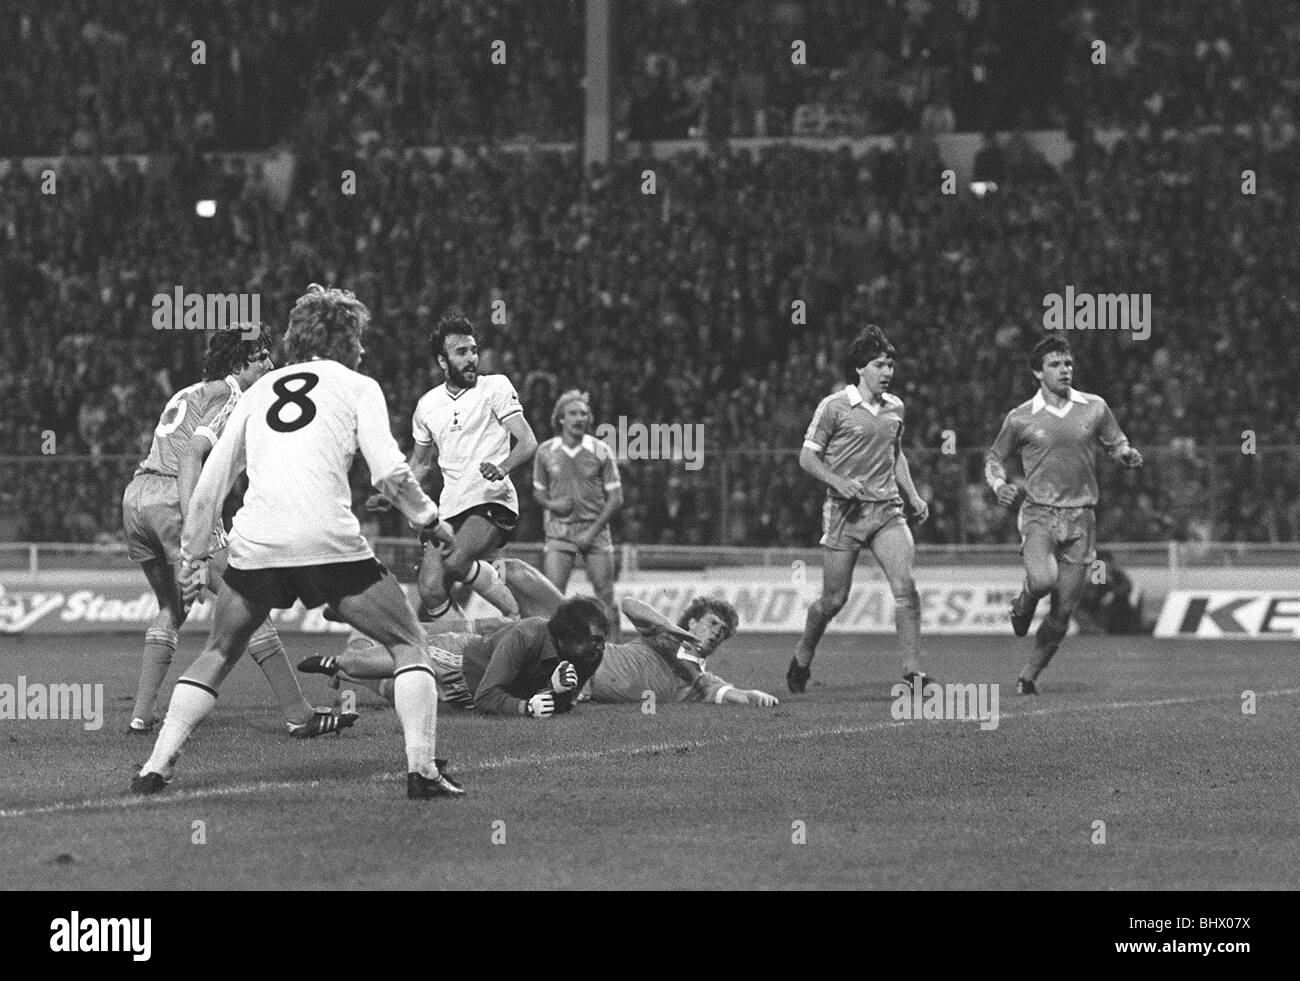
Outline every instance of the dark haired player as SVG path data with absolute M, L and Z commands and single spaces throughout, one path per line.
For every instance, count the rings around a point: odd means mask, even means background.
M 849 344 L 844 368 L 849 384 L 820 402 L 807 432 L 799 460 L 802 469 L 829 487 L 823 513 L 823 587 L 821 597 L 809 605 L 803 635 L 786 674 L 791 692 L 803 693 L 810 677 L 810 663 L 826 627 L 847 602 L 860 550 L 870 548 L 892 590 L 904 680 L 913 685 L 926 677 L 920 666 L 920 598 L 913 579 L 914 542 L 903 511 L 901 495 L 905 494 L 920 523 L 928 518 L 928 505 L 916 492 L 901 445 L 904 417 L 903 401 L 887 391 L 893 378 L 895 350 L 877 326 L 869 326 Z
M 403 730 L 407 760 L 407 797 L 418 799 L 461 795 L 465 791 L 442 773 L 435 751 L 438 695 L 435 676 L 422 653 L 425 637 L 395 577 L 376 560 L 352 511 L 348 472 L 358 450 L 367 462 L 373 481 L 416 527 L 428 528 L 450 543 L 451 532 L 413 476 L 390 431 L 386 401 L 377 381 L 357 373 L 369 311 L 350 292 L 311 285 L 293 306 L 284 345 L 288 365 L 270 372 L 237 403 L 193 493 L 183 532 L 184 595 L 196 594 L 212 550 L 211 531 L 222 501 L 241 471 L 248 470 L 248 491 L 232 525 L 228 560 L 207 646 L 178 682 L 151 757 L 130 785 L 134 793 L 156 793 L 166 786 L 190 734 L 215 707 L 219 686 L 242 655 L 255 627 L 275 608 L 287 608 L 300 599 L 308 609 L 329 604 L 341 619 L 383 643 L 394 663 L 394 701 Z
M 706 670 L 705 659 L 734 633 L 738 620 L 735 608 L 722 599 L 695 598 L 675 626 L 650 606 L 630 598 L 623 601 L 623 610 L 641 634 L 635 642 L 605 645 L 604 654 L 589 681 L 590 700 L 603 703 L 642 702 L 648 691 L 663 702 L 700 702 L 771 707 L 778 701 L 763 691 L 738 689 Z M 478 625 L 478 632 L 433 634 L 425 651 L 437 672 L 442 700 L 468 707 L 474 704 L 476 689 L 468 686 L 466 662 L 485 664 L 510 625 L 497 622 Z M 331 675 L 335 688 L 341 681 L 363 684 L 391 701 L 391 686 L 382 650 L 365 638 L 356 635 L 342 653 L 330 657 L 312 656 L 299 663 L 299 671 Z M 533 601 L 546 598 L 535 590 L 531 600 L 518 590 L 526 581 L 512 567 L 505 579 L 523 605 L 538 610 Z M 564 600 L 554 589 L 543 616 L 554 613 Z M 535 571 L 516 560 L 507 560 L 536 575 Z M 481 676 L 482 669 L 469 668 L 470 677 Z
M 128 732 L 145 735 L 154 729 L 156 698 L 178 646 L 178 632 L 187 617 L 191 605 L 183 600 L 178 580 L 183 519 L 207 456 L 218 439 L 242 392 L 274 367 L 271 361 L 272 340 L 264 326 L 241 324 L 213 334 L 206 351 L 202 380 L 181 390 L 169 399 L 155 428 L 149 454 L 136 471 L 123 496 L 123 521 L 130 559 L 139 562 L 158 602 L 158 611 L 146 631 L 142 667 Z M 304 698 L 275 628 L 266 620 L 249 639 L 249 653 L 264 672 L 286 714 L 290 735 L 309 739 L 353 724 L 356 714 L 314 709 Z M 213 570 L 219 574 L 225 562 L 225 531 L 219 521 L 213 529 Z M 214 575 L 210 589 L 217 591 L 219 579 Z
M 413 417 L 414 450 L 409 462 L 416 479 L 422 481 L 436 457 L 444 480 L 438 507 L 456 534 L 449 552 L 422 536 L 423 553 L 418 576 L 418 590 L 427 616 L 434 621 L 451 610 L 453 584 L 466 585 L 508 616 L 518 616 L 517 605 L 486 557 L 510 539 L 518 523 L 518 497 L 508 474 L 531 459 L 538 444 L 509 379 L 503 374 L 478 376 L 478 349 L 471 320 L 455 315 L 441 319 L 433 339 L 436 359 L 445 376 L 445 382 L 426 393 L 418 402 Z M 372 496 L 367 505 L 372 508 L 385 507 L 383 495 Z
M 1062 337 L 1049 337 L 1036 344 L 1029 356 L 1029 367 L 1040 386 L 1034 397 L 1011 410 L 986 457 L 985 478 L 1001 504 L 1013 507 L 1023 490 L 1025 497 L 1018 516 L 1026 578 L 1021 594 L 1011 604 L 1011 621 L 1016 637 L 1026 636 L 1040 598 L 1051 593 L 1050 610 L 1037 631 L 1032 659 L 1019 671 L 1017 694 L 1038 694 L 1036 680 L 1056 652 L 1084 588 L 1088 567 L 1095 557 L 1095 507 L 1098 497 L 1095 448 L 1101 444 L 1117 464 L 1130 468 L 1142 467 L 1142 455 L 1131 446 L 1103 398 L 1072 389 L 1074 362 L 1070 344 Z M 1006 463 L 1018 457 L 1024 472 L 1023 488 L 1008 482 Z
M 438 678 L 440 695 L 444 701 L 490 714 L 545 718 L 571 710 L 578 690 L 590 679 L 600 663 L 610 630 L 609 618 L 601 602 L 589 597 L 577 597 L 556 603 L 549 616 L 532 616 L 496 627 L 491 633 L 451 633 L 434 635 L 423 650 Z M 393 702 L 391 664 L 382 659 L 382 650 L 358 632 L 350 641 L 347 649 L 339 655 L 310 657 L 299 663 L 299 671 L 331 675 L 334 681 L 357 681 Z

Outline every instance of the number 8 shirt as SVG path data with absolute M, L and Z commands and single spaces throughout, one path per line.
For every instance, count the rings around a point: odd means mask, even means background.
M 206 558 L 207 546 L 194 531 L 213 527 L 206 513 L 216 508 L 241 470 L 247 469 L 249 484 L 242 507 L 235 515 L 229 541 L 229 564 L 238 569 L 305 566 L 361 560 L 374 557 L 352 510 L 348 472 L 359 448 L 378 487 L 388 481 L 397 493 L 395 501 L 412 522 L 427 522 L 437 515 L 435 506 L 414 483 L 405 460 L 391 432 L 385 396 L 377 382 L 332 360 L 317 359 L 271 370 L 246 391 L 236 405 L 203 470 L 186 518 L 181 548 L 189 557 Z

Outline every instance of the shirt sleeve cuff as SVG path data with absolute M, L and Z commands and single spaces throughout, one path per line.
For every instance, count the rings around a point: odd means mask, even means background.
M 803 447 L 811 450 L 815 452 L 820 452 L 825 448 L 821 445 L 811 440 L 806 440 L 802 443 Z

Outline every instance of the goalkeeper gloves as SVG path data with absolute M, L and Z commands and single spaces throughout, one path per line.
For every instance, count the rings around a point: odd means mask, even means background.
M 577 687 L 578 681 L 577 671 L 568 660 L 560 662 L 551 677 L 550 682 L 551 692 L 570 692 Z
M 532 718 L 549 718 L 554 714 L 555 708 L 553 695 L 549 692 L 542 692 L 525 701 L 525 716 Z

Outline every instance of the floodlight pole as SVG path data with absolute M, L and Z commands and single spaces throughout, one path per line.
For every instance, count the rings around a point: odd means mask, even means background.
M 585 168 L 594 163 L 606 164 L 609 160 L 611 148 L 612 26 L 613 0 L 586 0 L 584 110 L 585 121 L 583 143 Z

